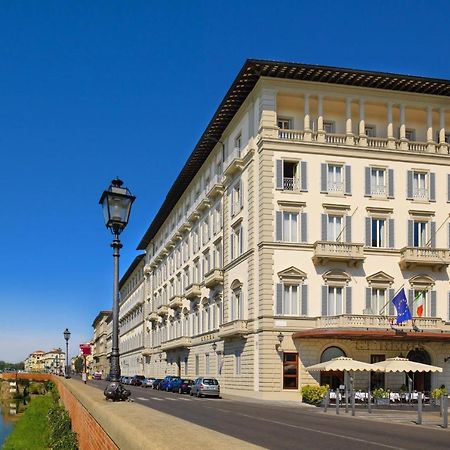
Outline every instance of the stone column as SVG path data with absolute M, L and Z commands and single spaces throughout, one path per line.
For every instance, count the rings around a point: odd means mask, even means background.
M 310 125 L 310 94 L 305 94 L 304 97 L 304 140 L 307 141 L 311 141 L 312 139 L 312 135 Z
M 396 147 L 396 141 L 394 136 L 393 119 L 393 105 L 390 101 L 387 105 L 387 141 L 388 139 L 387 147 L 391 149 L 395 149 Z
M 346 98 L 346 144 L 350 145 L 354 145 L 355 143 L 355 138 L 352 127 L 352 99 L 350 98 Z
M 259 115 L 260 119 L 259 132 L 262 136 L 269 137 L 278 137 L 277 115 L 276 108 L 276 98 L 277 94 L 275 90 L 271 89 L 263 89 L 260 96 L 259 101 Z
M 409 146 L 408 145 L 408 141 L 406 138 L 406 129 L 405 110 L 405 106 L 404 104 L 400 104 L 400 149 L 403 150 L 408 150 Z
M 432 107 L 428 106 L 427 109 L 427 134 L 426 132 L 427 138 L 427 151 L 433 153 L 435 152 L 435 143 L 433 137 L 432 117 L 432 113 L 433 113 Z
M 361 96 L 359 103 L 359 145 L 362 146 L 367 146 L 367 137 L 365 133 L 365 99 Z
M 325 142 L 325 132 L 323 126 L 324 119 L 323 110 L 323 96 L 319 94 L 318 99 L 318 108 L 317 129 L 317 141 L 320 142 Z
M 448 152 L 448 145 L 445 141 L 445 110 L 441 108 L 439 111 L 439 153 L 442 153 L 447 154 Z

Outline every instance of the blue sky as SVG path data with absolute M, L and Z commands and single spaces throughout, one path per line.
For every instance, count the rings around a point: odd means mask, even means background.
M 450 79 L 448 24 L 450 1 L 320 1 L 212 1 L 34 1 L 4 0 L 0 2 L 0 134 L 1 178 L 5 203 L 1 214 L 0 255 L 0 359 L 21 361 L 30 351 L 64 345 L 62 333 L 67 326 L 72 332 L 72 349 L 91 338 L 91 325 L 97 311 L 111 307 L 112 262 L 109 234 L 104 227 L 98 199 L 113 177 L 119 175 L 137 197 L 129 225 L 123 235 L 122 274 L 137 253 L 135 249 L 171 185 L 246 58 L 260 58 L 415 74 Z

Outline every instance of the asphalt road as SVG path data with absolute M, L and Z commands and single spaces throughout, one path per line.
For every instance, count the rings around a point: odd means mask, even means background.
M 133 401 L 165 413 L 263 447 L 273 449 L 296 449 L 313 450 L 317 449 L 336 450 L 362 449 L 366 450 L 385 449 L 450 450 L 450 430 L 434 429 L 413 425 L 395 424 L 364 420 L 349 417 L 328 415 L 323 414 L 319 408 L 307 408 L 296 405 L 277 404 L 276 402 L 255 402 L 230 398 L 225 395 L 222 399 L 204 398 L 198 399 L 190 396 L 163 392 L 141 387 L 127 386 L 131 391 Z M 104 389 L 107 383 L 103 381 L 92 381 L 88 384 Z

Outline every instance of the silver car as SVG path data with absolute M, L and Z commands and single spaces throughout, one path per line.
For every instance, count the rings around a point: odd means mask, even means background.
M 219 383 L 215 378 L 205 377 L 200 377 L 195 380 L 193 385 L 191 386 L 190 395 L 199 397 L 206 396 L 211 396 L 219 398 L 220 396 L 220 387 Z

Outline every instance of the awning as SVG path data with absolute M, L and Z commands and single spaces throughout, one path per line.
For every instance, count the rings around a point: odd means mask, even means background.
M 444 370 L 440 367 L 434 366 L 426 364 L 416 362 L 408 360 L 407 358 L 396 357 L 394 358 L 387 358 L 386 360 L 375 363 L 370 366 L 376 368 L 373 370 L 380 370 L 384 372 L 441 372 Z
M 381 369 L 377 368 L 370 364 L 355 360 L 351 358 L 340 356 L 342 357 L 337 357 L 325 362 L 319 363 L 305 368 L 310 371 L 381 371 Z
M 419 341 L 450 341 L 450 333 L 446 332 L 415 331 L 388 330 L 352 329 L 319 329 L 312 329 L 295 332 L 292 336 L 293 339 L 337 339 L 365 339 Z

